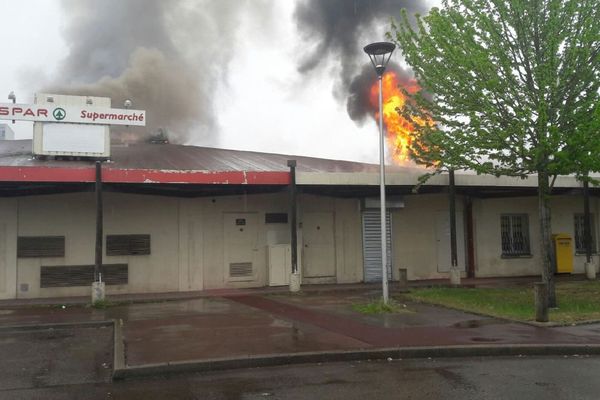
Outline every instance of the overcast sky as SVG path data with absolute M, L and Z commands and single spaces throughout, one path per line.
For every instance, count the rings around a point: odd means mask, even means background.
M 334 96 L 337 70 L 335 61 L 327 60 L 322 66 L 307 73 L 298 72 L 300 60 L 310 43 L 301 38 L 294 15 L 296 1 L 253 0 L 268 10 L 258 18 L 255 13 L 241 12 L 228 29 L 235 30 L 234 40 L 224 41 L 220 48 L 217 37 L 210 40 L 214 43 L 217 39 L 217 51 L 227 55 L 215 61 L 213 68 L 222 69 L 224 73 L 210 75 L 215 85 L 201 95 L 209 101 L 198 105 L 198 115 L 203 115 L 200 109 L 211 103 L 215 121 L 210 127 L 211 140 L 193 131 L 208 128 L 192 128 L 184 143 L 239 149 L 371 162 L 378 162 L 377 126 L 372 118 L 357 124 L 347 115 L 345 99 Z M 14 90 L 17 96 L 17 102 L 33 102 L 33 94 L 57 83 L 71 81 L 70 77 L 60 76 L 66 72 L 64 65 L 75 45 L 72 29 L 74 17 L 68 13 L 70 4 L 59 1 L 14 0 L 2 2 L 2 18 L 5 37 L 0 78 L 0 95 L 5 103 L 9 91 Z M 372 28 L 363 42 L 383 40 L 382 32 L 387 28 L 387 20 Z M 31 124 L 19 122 L 13 126 L 18 138 L 31 138 Z M 252 0 L 245 7 L 254 8 Z M 395 54 L 394 59 L 400 61 L 399 54 Z M 365 54 L 364 63 L 369 62 Z

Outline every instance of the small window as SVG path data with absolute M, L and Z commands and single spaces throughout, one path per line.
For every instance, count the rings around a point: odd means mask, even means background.
M 30 237 L 18 237 L 17 244 L 17 257 L 24 258 L 55 257 L 65 257 L 65 236 L 32 236 Z
M 151 242 L 150 235 L 142 234 L 133 234 L 131 235 L 107 235 L 106 240 L 106 255 L 109 256 L 134 255 L 149 255 L 151 252 Z
M 265 223 L 280 223 L 284 224 L 288 223 L 288 214 L 286 213 L 266 213 L 265 216 Z
M 508 214 L 501 216 L 501 229 L 502 251 L 502 256 L 517 256 L 530 255 L 530 244 L 528 220 L 528 214 Z
M 574 215 L 574 219 L 575 247 L 576 253 L 585 253 L 586 251 L 584 231 L 584 223 L 585 219 L 583 213 L 579 213 Z M 591 242 L 592 253 L 596 253 L 597 249 L 596 245 L 595 222 L 594 214 L 590 214 L 590 218 Z

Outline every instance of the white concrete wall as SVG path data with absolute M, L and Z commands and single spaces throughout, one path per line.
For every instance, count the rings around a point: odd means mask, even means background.
M 299 221 L 301 225 L 304 213 L 317 212 L 328 212 L 333 213 L 334 219 L 335 273 L 335 278 L 304 278 L 303 283 L 353 283 L 363 281 L 362 232 L 362 223 L 359 199 L 345 199 L 304 194 L 299 197 Z
M 267 245 L 290 243 L 289 224 L 265 224 L 265 213 L 278 213 L 287 212 L 288 204 L 287 192 L 276 194 L 228 196 L 219 196 L 208 198 L 192 199 L 198 208 L 197 212 L 201 215 L 203 236 L 201 245 L 204 289 L 214 289 L 228 287 L 250 287 L 265 286 L 268 280 L 267 269 Z M 256 274 L 255 279 L 248 281 L 237 281 L 229 279 L 225 264 L 225 254 L 227 243 L 224 230 L 224 213 L 256 213 L 258 223 L 255 253 L 252 257 Z
M 123 194 L 106 192 L 104 196 L 104 235 L 119 234 L 151 234 L 151 255 L 123 256 L 107 256 L 105 246 L 103 253 L 103 264 L 127 263 L 129 267 L 129 284 L 107 286 L 107 293 L 163 292 L 179 290 L 179 231 L 178 226 L 179 200 L 174 198 Z M 65 256 L 56 258 L 18 258 L 18 287 L 25 283 L 29 287 L 27 291 L 19 290 L 18 298 L 88 295 L 89 291 L 88 287 L 40 288 L 40 267 L 56 265 L 90 265 L 94 264 L 95 234 L 95 200 L 93 192 L 73 194 L 22 197 L 18 199 L 18 232 L 16 236 L 35 236 L 58 235 L 65 236 Z
M 182 291 L 238 287 L 260 287 L 268 284 L 268 245 L 291 243 L 289 224 L 265 224 L 265 213 L 288 213 L 288 192 L 272 194 L 206 197 L 193 199 L 105 192 L 104 197 L 104 235 L 119 234 L 151 234 L 151 255 L 107 256 L 104 246 L 103 259 L 104 264 L 125 263 L 129 265 L 129 284 L 107 286 L 107 294 L 126 293 Z M 0 232 L 7 231 L 0 236 L 0 298 L 26 298 L 89 295 L 89 287 L 51 288 L 40 288 L 40 267 L 58 265 L 92 265 L 94 261 L 95 233 L 95 199 L 93 193 L 75 193 L 0 199 Z M 362 236 L 359 199 L 338 199 L 320 196 L 300 195 L 297 221 L 301 224 L 304 212 L 328 211 L 334 214 L 335 276 L 322 282 L 358 282 L 362 280 Z M 224 231 L 224 216 L 238 213 L 255 215 L 257 222 L 255 246 L 252 253 L 255 274 L 253 279 L 241 281 L 229 278 L 225 255 L 228 250 L 228 238 Z M 18 236 L 52 236 L 65 236 L 65 256 L 52 258 L 16 258 L 16 242 Z M 299 262 L 302 263 L 302 229 L 299 229 Z M 319 278 L 311 283 L 320 283 Z
M 0 198 L 0 299 L 6 299 L 15 298 L 17 289 L 16 284 L 17 265 L 16 258 L 16 241 L 17 219 L 17 198 Z
M 524 197 L 520 198 L 478 199 L 473 200 L 473 210 L 476 262 L 476 277 L 537 275 L 541 273 L 539 217 L 538 219 L 537 197 Z M 527 213 L 529 217 L 529 230 L 531 250 L 531 256 L 512 258 L 502 257 L 501 240 L 500 215 L 506 213 Z M 552 234 L 563 233 L 568 234 L 574 239 L 574 214 L 583 212 L 583 200 L 581 196 L 575 195 L 571 196 L 553 196 L 551 200 Z M 585 255 L 574 254 L 574 273 L 584 273 Z M 598 236 L 598 201 L 592 197 L 591 206 L 591 212 L 595 214 L 596 239 Z
M 392 210 L 393 269 L 392 274 L 394 280 L 398 280 L 398 268 L 407 268 L 408 280 L 448 278 L 448 274 L 438 272 L 437 265 L 438 260 L 436 232 L 436 216 L 437 212 L 449 213 L 448 194 L 419 194 L 404 196 L 405 208 Z M 461 196 L 457 196 L 456 203 L 456 211 L 464 214 L 464 201 Z M 465 231 L 456 234 L 465 236 Z
M 104 234 L 151 234 L 151 255 L 109 257 L 104 254 L 104 263 L 127 263 L 129 267 L 129 285 L 108 286 L 108 293 L 164 292 L 243 287 L 260 287 L 268 284 L 268 245 L 290 243 L 289 224 L 265 224 L 265 213 L 286 213 L 288 208 L 287 191 L 274 194 L 204 197 L 193 199 L 106 192 Z M 0 298 L 89 295 L 89 287 L 39 289 L 40 265 L 93 265 L 95 237 L 95 202 L 93 193 L 78 193 L 0 199 Z M 501 199 L 473 199 L 473 211 L 476 277 L 530 275 L 539 273 L 539 240 L 536 197 Z M 393 210 L 393 278 L 397 280 L 398 268 L 408 268 L 409 279 L 447 278 L 447 274 L 437 271 L 436 212 L 448 212 L 447 194 L 404 196 L 405 208 Z M 306 213 L 325 212 L 333 215 L 333 253 L 334 272 L 332 276 L 304 279 L 304 283 L 350 283 L 363 281 L 362 226 L 360 200 L 300 194 L 298 208 L 300 269 L 302 265 L 303 244 L 302 223 Z M 257 220 L 255 245 L 252 254 L 255 272 L 253 279 L 242 281 L 229 279 L 225 257 L 229 240 L 224 231 L 224 216 L 229 213 L 251 213 Z M 501 256 L 500 215 L 504 213 L 525 213 L 529 214 L 531 257 L 505 259 Z M 16 236 L 40 236 L 44 235 L 64 235 L 66 239 L 65 258 L 16 258 Z M 573 215 L 582 211 L 581 196 L 561 196 L 552 198 L 553 232 L 573 235 Z M 575 255 L 575 273 L 583 272 L 584 255 Z M 593 198 L 592 211 L 596 216 L 596 230 L 599 226 L 599 201 Z M 456 210 L 464 213 L 464 199 L 458 196 Z M 22 290 L 21 284 L 28 284 L 28 290 Z

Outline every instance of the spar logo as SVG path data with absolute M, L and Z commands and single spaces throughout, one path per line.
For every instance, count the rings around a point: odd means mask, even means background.
M 59 108 L 55 108 L 52 114 L 54 118 L 58 121 L 64 120 L 66 116 L 66 112 L 63 108 L 57 107 Z

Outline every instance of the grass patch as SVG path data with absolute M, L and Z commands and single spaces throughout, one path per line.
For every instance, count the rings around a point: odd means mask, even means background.
M 531 321 L 535 319 L 534 296 L 533 287 L 510 287 L 506 288 L 433 288 L 415 289 L 405 295 L 408 299 L 434 304 L 441 305 L 462 310 L 499 317 L 527 321 Z M 572 323 L 590 320 L 600 320 L 600 281 L 582 281 L 580 282 L 557 282 L 556 289 L 558 308 L 550 310 L 550 321 L 560 323 Z
M 364 314 L 370 314 L 368 315 L 379 314 L 392 313 L 407 312 L 406 305 L 399 303 L 393 299 L 389 299 L 388 303 L 386 305 L 383 301 L 383 299 L 377 299 L 367 303 L 353 304 L 352 307 L 353 310 Z
M 106 309 L 114 306 L 119 305 L 119 303 L 113 302 L 110 301 L 105 299 L 106 300 L 98 300 L 90 305 L 92 306 L 90 307 L 97 309 Z

